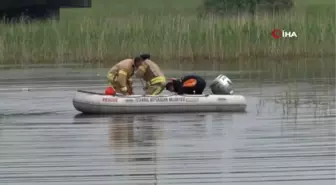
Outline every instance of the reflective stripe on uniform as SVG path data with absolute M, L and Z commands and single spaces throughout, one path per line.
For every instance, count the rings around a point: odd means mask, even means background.
M 112 72 L 109 72 L 106 77 L 107 77 L 108 85 L 112 86 L 112 84 L 115 80 L 116 78 L 116 74 Z
M 160 77 L 156 77 L 150 80 L 150 84 L 165 83 L 166 81 L 165 77 L 159 76 Z
M 141 65 L 138 69 L 144 72 L 146 71 L 147 65 Z
M 157 87 L 153 93 L 150 95 L 159 95 L 164 89 L 164 87 Z
M 111 77 L 115 75 L 112 73 L 108 73 L 108 75 L 106 76 Z
M 127 87 L 123 87 L 122 86 L 121 91 L 126 92 L 127 91 Z
M 123 70 L 119 70 L 118 73 L 119 74 L 121 74 L 127 76 L 127 72 Z
M 116 76 L 116 73 L 112 72 L 110 72 L 107 74 L 107 78 L 112 79 Z

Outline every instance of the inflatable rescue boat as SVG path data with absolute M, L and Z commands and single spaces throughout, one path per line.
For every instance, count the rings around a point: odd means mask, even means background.
M 246 101 L 244 96 L 240 95 L 234 95 L 230 85 L 231 85 L 231 81 L 224 75 L 219 75 L 210 86 L 213 93 L 224 93 L 222 94 L 192 95 L 171 95 L 149 96 L 138 95 L 122 96 L 112 96 L 101 93 L 91 92 L 82 90 L 78 90 L 73 100 L 73 105 L 75 109 L 83 113 L 90 114 L 126 114 L 149 113 L 170 113 L 203 112 L 244 112 L 246 108 Z

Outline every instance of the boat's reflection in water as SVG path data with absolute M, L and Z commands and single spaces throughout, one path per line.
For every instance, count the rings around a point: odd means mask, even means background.
M 160 125 L 153 122 L 153 117 L 156 117 L 151 115 L 145 116 L 129 115 L 107 116 L 103 115 L 99 116 L 79 114 L 75 116 L 74 123 L 77 124 L 102 124 L 107 125 L 108 133 L 108 141 L 111 153 L 116 161 L 114 162 L 121 162 L 124 164 L 119 164 L 121 168 L 127 167 L 131 167 L 133 165 L 126 162 L 139 161 L 144 161 L 151 162 L 155 161 L 155 150 L 152 149 L 156 147 L 156 140 L 160 132 Z
M 207 127 L 206 122 L 210 123 L 205 114 L 189 114 L 183 115 L 179 114 L 165 115 L 155 115 L 151 114 L 141 115 L 119 115 L 115 116 L 105 115 L 91 115 L 79 114 L 74 117 L 74 124 L 107 124 L 109 130 L 108 132 L 110 144 L 113 149 L 131 148 L 138 147 L 154 147 L 158 144 L 156 139 L 161 138 L 162 140 L 164 136 L 168 134 L 167 138 L 183 134 L 181 132 L 174 132 L 177 128 L 176 127 L 182 126 L 187 124 L 188 128 L 188 133 L 183 133 L 185 135 L 191 134 L 200 136 L 205 134 Z M 175 125 L 173 129 L 169 129 L 169 124 Z
M 128 178 L 144 178 L 152 181 L 156 181 L 166 175 L 172 173 L 176 173 L 170 170 L 176 168 L 184 168 L 189 165 L 196 166 L 198 163 L 211 165 L 216 161 L 218 162 L 222 160 L 222 153 L 217 151 L 217 141 L 211 141 L 209 137 L 222 137 L 225 133 L 225 128 L 231 124 L 223 124 L 223 121 L 232 122 L 232 114 L 195 114 L 146 115 L 129 115 L 105 116 L 77 115 L 74 120 L 74 124 L 97 124 L 97 127 L 109 129 L 105 134 L 108 134 L 108 142 L 109 152 L 117 169 L 119 174 L 123 176 L 128 176 Z M 213 170 L 219 170 L 217 166 L 213 166 Z M 192 159 L 195 164 L 189 164 Z M 199 172 L 188 172 L 194 174 Z M 203 168 L 195 169 L 199 171 Z
M 94 124 L 107 125 L 109 130 L 108 132 L 110 143 L 113 148 L 142 147 L 154 147 L 159 144 L 157 140 L 163 140 L 176 137 L 180 139 L 187 138 L 191 139 L 205 136 L 210 133 L 213 134 L 220 133 L 225 126 L 222 122 L 231 122 L 232 116 L 231 114 L 216 113 L 212 114 L 203 114 L 192 113 L 188 114 L 162 114 L 128 115 L 91 115 L 79 114 L 74 117 L 74 124 Z

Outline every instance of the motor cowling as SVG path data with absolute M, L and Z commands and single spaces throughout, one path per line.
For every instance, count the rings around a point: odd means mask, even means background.
M 218 75 L 214 81 L 210 84 L 210 88 L 213 94 L 220 95 L 230 95 L 234 93 L 232 85 L 233 84 L 232 82 L 227 76 L 223 75 Z

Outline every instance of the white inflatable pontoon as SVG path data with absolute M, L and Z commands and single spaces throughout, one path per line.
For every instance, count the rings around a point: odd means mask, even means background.
M 210 85 L 210 89 L 215 94 L 211 95 L 172 95 L 150 96 L 135 95 L 129 96 L 109 96 L 104 94 L 79 90 L 77 92 L 73 100 L 74 107 L 80 112 L 90 114 L 123 114 L 146 113 L 175 113 L 198 112 L 244 112 L 246 108 L 246 101 L 244 97 L 240 95 L 233 95 L 232 84 L 231 80 L 227 77 L 223 75 L 219 75 Z
M 185 95 L 181 96 L 177 95 L 149 96 L 136 95 L 128 96 L 108 96 L 103 94 L 79 90 L 78 90 L 73 100 L 73 105 L 79 112 L 90 114 L 122 114 L 145 113 L 174 113 L 197 112 L 240 112 L 245 111 L 246 106 L 246 102 L 244 97 L 240 95 Z

